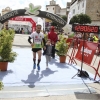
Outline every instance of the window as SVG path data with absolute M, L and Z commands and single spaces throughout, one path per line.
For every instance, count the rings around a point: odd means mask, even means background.
M 50 5 L 52 5 L 52 1 L 50 1 Z
M 47 9 L 48 11 L 48 8 Z
M 54 1 L 52 1 L 52 4 L 54 4 Z
M 84 3 L 83 1 L 82 7 L 84 8 Z
M 79 7 L 78 5 L 78 9 L 79 11 Z
M 75 14 L 75 9 L 73 9 L 73 14 Z

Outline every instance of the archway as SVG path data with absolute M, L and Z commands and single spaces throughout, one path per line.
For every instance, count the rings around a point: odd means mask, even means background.
M 31 2 L 29 5 L 29 8 L 14 10 L 12 11 L 7 13 L 0 17 L 0 28 L 2 28 L 3 24 L 3 23 L 12 18 L 17 16 L 21 16 L 30 15 L 31 16 L 32 15 L 45 18 L 49 19 L 53 21 L 59 25 L 60 27 L 64 27 L 66 25 L 66 21 L 65 21 L 60 17 L 59 16 L 45 11 L 41 11 L 40 8 L 41 10 L 41 6 L 34 6 Z
M 32 32 L 35 30 L 36 26 L 36 22 L 31 18 L 20 16 L 12 18 L 9 20 L 14 21 L 19 21 L 30 22 L 32 25 Z

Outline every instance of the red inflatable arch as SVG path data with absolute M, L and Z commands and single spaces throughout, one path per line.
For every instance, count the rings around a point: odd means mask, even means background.
M 35 31 L 36 26 L 36 22 L 31 18 L 24 17 L 20 16 L 16 17 L 14 17 L 9 20 L 16 21 L 27 21 L 31 23 L 32 25 L 32 32 Z

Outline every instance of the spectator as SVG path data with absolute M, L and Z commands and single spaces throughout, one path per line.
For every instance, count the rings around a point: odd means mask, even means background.
M 52 46 L 52 57 L 55 58 L 55 45 L 58 39 L 57 32 L 56 34 L 55 29 L 52 25 L 50 31 L 48 34 L 48 39 L 50 39 Z

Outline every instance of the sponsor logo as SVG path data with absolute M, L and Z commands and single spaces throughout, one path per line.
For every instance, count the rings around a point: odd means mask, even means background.
M 24 19 L 24 17 L 16 17 L 15 20 L 18 21 L 23 21 Z
M 3 21 L 10 18 L 10 17 L 14 17 L 14 16 L 18 15 L 18 11 L 16 10 L 11 12 L 10 12 L 0 17 L 0 21 Z
M 38 37 L 39 36 L 35 36 L 36 40 Z
M 26 8 L 26 12 L 24 13 L 31 15 L 29 14 L 34 15 L 38 15 L 39 13 L 38 9 L 39 11 L 41 8 L 41 6 L 34 6 L 31 2 L 29 5 L 29 8 L 26 7 L 25 10 Z
M 59 23 L 63 25 L 65 24 L 63 20 L 62 20 L 58 17 L 54 16 L 53 14 L 47 13 L 46 16 Z
M 87 56 L 92 54 L 92 50 L 88 50 L 90 49 L 84 47 L 84 55 Z M 83 47 L 81 47 L 81 54 L 83 51 Z

